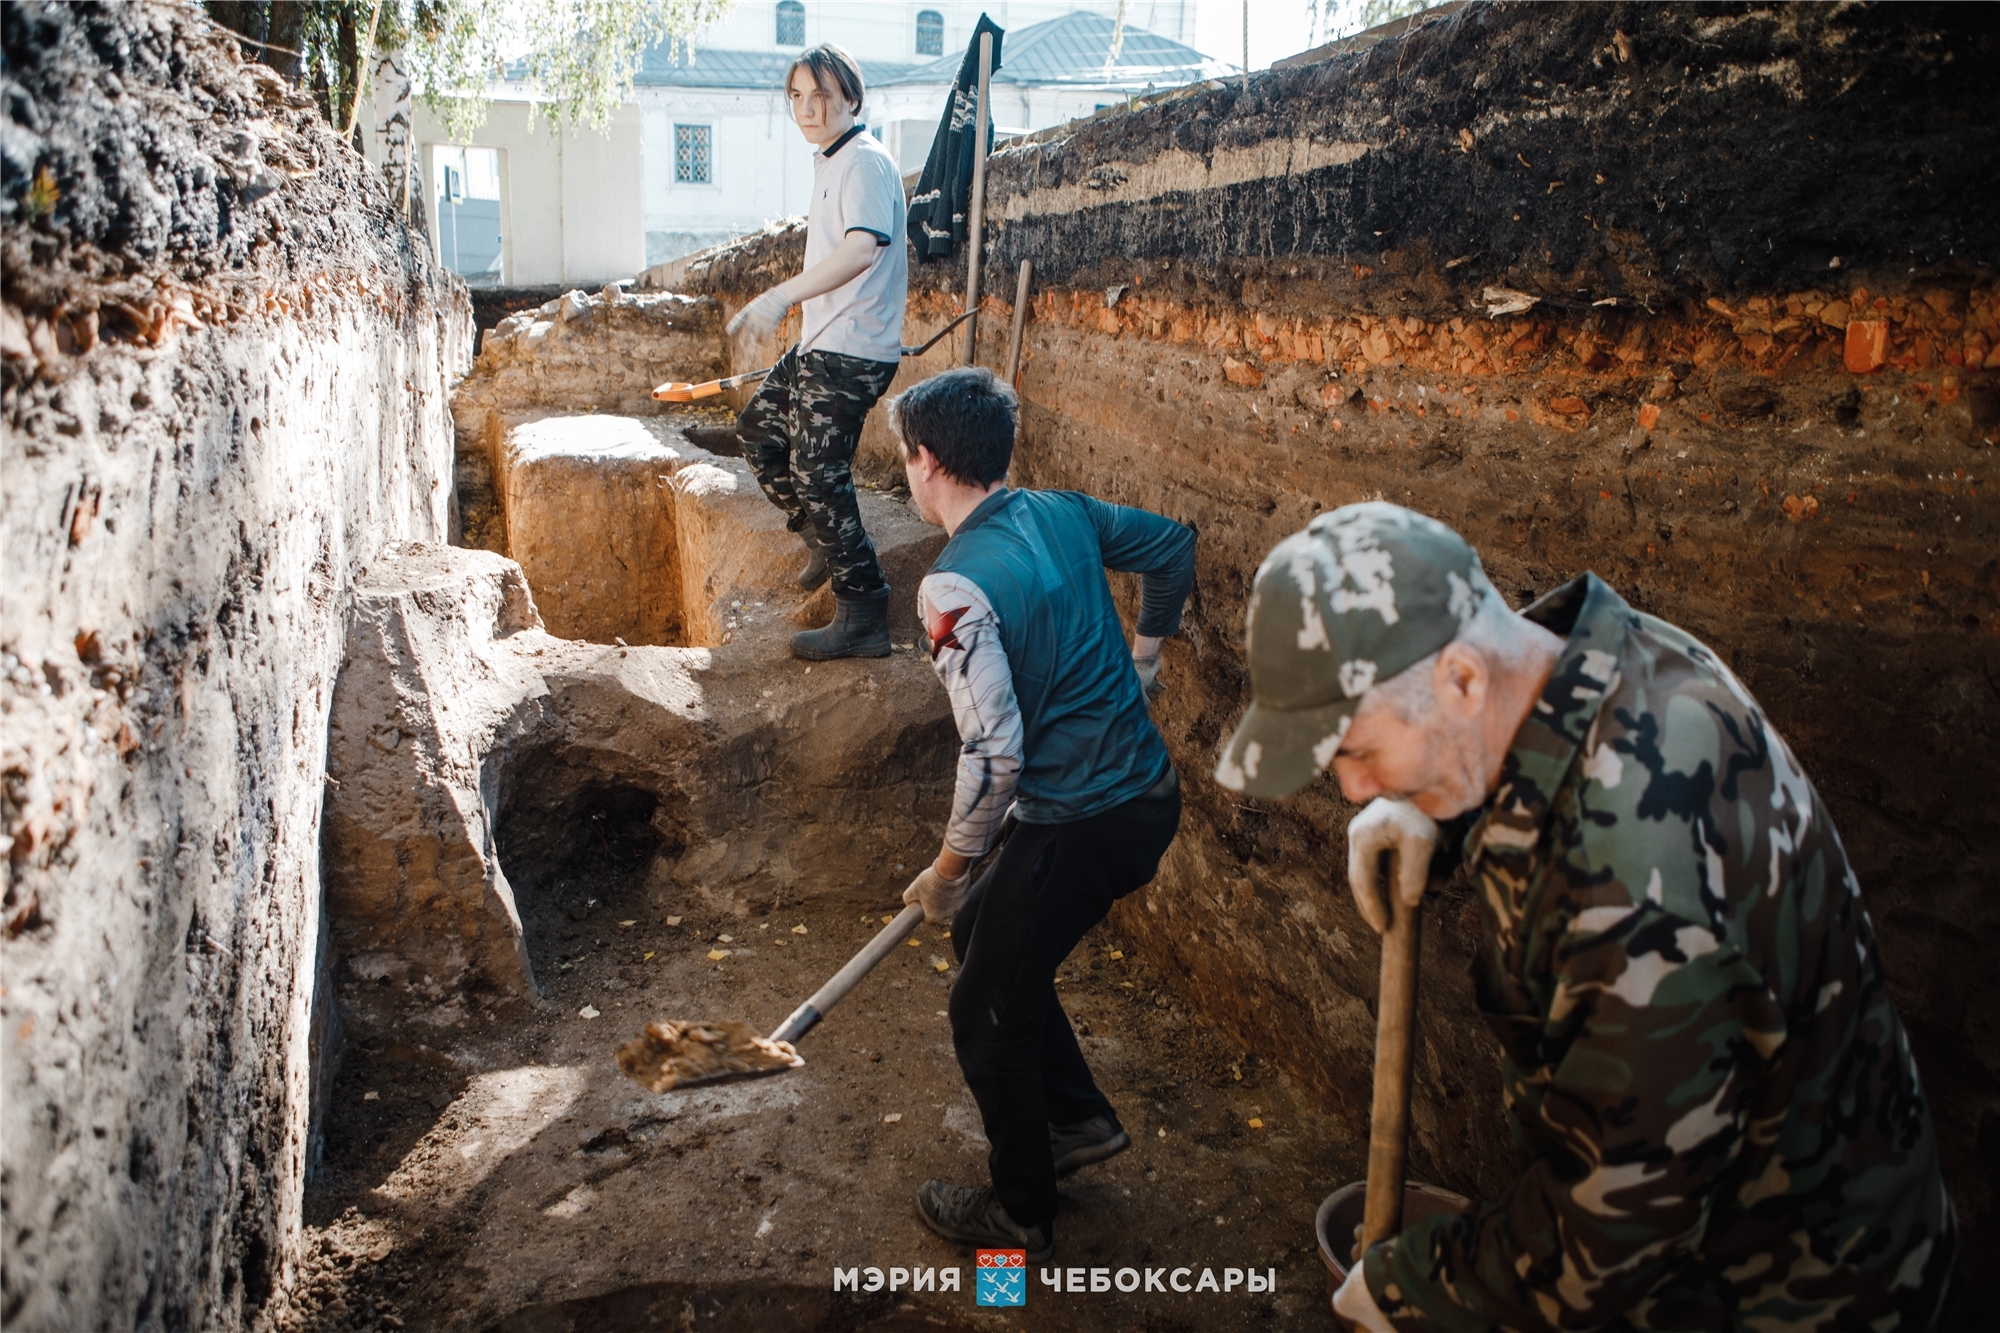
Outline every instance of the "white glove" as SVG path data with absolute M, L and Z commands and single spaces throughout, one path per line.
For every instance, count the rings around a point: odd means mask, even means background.
M 933 865 L 925 868 L 905 890 L 902 899 L 904 905 L 921 904 L 924 909 L 926 923 L 933 926 L 947 925 L 968 899 L 971 882 L 970 867 L 954 881 L 940 875 Z
M 1361 1263 L 1356 1261 L 1332 1301 L 1334 1312 L 1354 1327 L 1370 1333 L 1394 1333 L 1393 1327 L 1378 1306 L 1366 1284 Z
M 1161 667 L 1161 655 L 1157 652 L 1143 656 L 1135 654 L 1133 658 L 1135 669 L 1139 677 L 1145 697 L 1150 705 L 1164 690 L 1164 685 L 1159 678 Z
M 744 333 L 760 340 L 768 338 L 781 327 L 791 304 L 776 293 L 778 289 L 773 289 L 758 296 L 739 310 L 726 327 L 726 333 L 732 336 Z
M 1380 852 L 1395 851 L 1395 889 L 1397 906 L 1407 909 L 1419 905 L 1428 881 L 1428 870 L 1438 834 L 1437 824 L 1406 801 L 1379 797 L 1368 804 L 1348 825 L 1348 872 L 1351 890 L 1362 917 L 1381 934 L 1389 927 L 1389 911 L 1380 896 L 1377 871 Z

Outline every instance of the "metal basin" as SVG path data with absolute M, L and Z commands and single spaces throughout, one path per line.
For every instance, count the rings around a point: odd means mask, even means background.
M 1315 1229 L 1319 1254 L 1328 1271 L 1327 1290 L 1329 1300 L 1347 1278 L 1357 1230 L 1363 1220 L 1366 1194 L 1366 1180 L 1342 1186 L 1323 1201 L 1316 1214 Z M 1406 1182 L 1402 1218 L 1405 1226 L 1436 1214 L 1461 1212 L 1470 1207 L 1471 1200 L 1452 1192 L 1420 1182 Z

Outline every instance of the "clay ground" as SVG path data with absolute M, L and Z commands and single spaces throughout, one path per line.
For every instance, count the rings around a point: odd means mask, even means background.
M 449 1049 L 402 1045 L 349 1051 L 333 1096 L 322 1168 L 308 1203 L 304 1281 L 273 1323 L 282 1330 L 1021 1327 L 1021 1317 L 974 1306 L 970 1254 L 935 1237 L 917 1220 L 911 1196 L 925 1178 L 983 1181 L 985 1139 L 953 1058 L 943 1011 L 956 966 L 941 933 L 925 926 L 801 1044 L 808 1065 L 778 1078 L 653 1095 L 617 1073 L 614 1050 L 653 1017 L 743 1017 L 767 1032 L 872 934 L 897 906 L 895 889 L 739 918 L 677 897 L 661 870 L 609 844 L 521 892 L 537 976 L 552 978 L 546 1007 L 519 1020 L 493 1019 Z M 1030 1279 L 1027 1312 L 1034 1328 L 1217 1328 L 1314 1325 L 1327 1318 L 1311 1219 L 1323 1195 L 1361 1173 L 1364 1148 L 1311 1109 L 1281 1076 L 1203 1023 L 1128 940 L 1100 926 L 1064 964 L 1061 985 L 1087 1055 L 1136 1140 L 1132 1151 L 1066 1181 L 1054 1265 L 1096 1267 L 1192 1267 L 1277 1269 L 1275 1294 L 1067 1294 Z M 832 1293 L 835 1267 L 960 1267 L 958 1293 Z

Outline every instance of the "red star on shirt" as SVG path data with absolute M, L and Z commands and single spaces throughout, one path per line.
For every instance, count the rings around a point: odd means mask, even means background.
M 956 625 L 971 608 L 967 605 L 953 610 L 938 613 L 926 626 L 927 635 L 931 641 L 931 655 L 933 660 L 946 648 L 963 649 L 963 645 L 956 639 L 954 632 Z

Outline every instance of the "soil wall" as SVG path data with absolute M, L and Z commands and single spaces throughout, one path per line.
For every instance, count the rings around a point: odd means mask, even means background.
M 980 360 L 1001 363 L 1017 262 L 1034 261 L 1016 481 L 1143 505 L 1199 526 L 1201 573 L 1184 633 L 1168 647 L 1161 724 L 1188 783 L 1188 820 L 1159 880 L 1118 915 L 1199 1005 L 1360 1130 L 1368 1105 L 1377 951 L 1343 887 L 1345 806 L 1329 779 L 1285 803 L 1237 799 L 1206 778 L 1247 699 L 1241 632 L 1249 582 L 1264 552 L 1323 508 L 1380 495 L 1438 515 L 1477 544 L 1498 587 L 1520 603 L 1586 570 L 1713 645 L 1758 695 L 1829 801 L 1854 859 L 1939 1120 L 1975 1287 L 1991 1287 L 2000 1256 L 1992 1180 L 2000 1155 L 2000 998 L 1988 960 L 2000 946 L 1992 744 L 2000 723 L 2000 514 L 1990 494 L 2000 422 L 2000 211 L 1991 207 L 2000 136 L 1978 81 L 2000 43 L 1977 10 L 1947 6 L 1473 5 L 1369 50 L 1101 116 L 992 158 Z M 1468 1192 L 1494 1189 L 1512 1174 L 1490 1042 L 1473 1006 L 1465 965 L 1481 923 L 1463 883 L 1439 893 L 1424 952 L 1414 1165 L 1422 1176 Z M 800 263 L 797 231 L 762 235 L 682 264 L 680 288 L 735 307 Z M 933 329 L 962 299 L 963 261 L 913 274 L 912 329 Z M 863 448 L 878 480 L 896 471 L 878 421 Z M 904 383 L 951 363 L 940 351 L 903 369 Z
M 244 66 L 190 6 L 21 4 L 0 9 L 5 41 L 4 254 L 4 453 L 0 458 L 6 577 L 0 581 L 0 776 L 7 854 L 0 1024 L 5 1153 L 0 1155 L 0 1318 L 10 1329 L 233 1328 L 251 1322 L 285 1263 L 312 1151 L 312 1082 L 332 1035 L 314 967 L 322 934 L 319 837 L 329 710 L 354 578 L 385 541 L 445 539 L 453 446 L 446 385 L 469 361 L 472 320 L 466 295 L 401 228 L 365 164 L 267 70 Z

